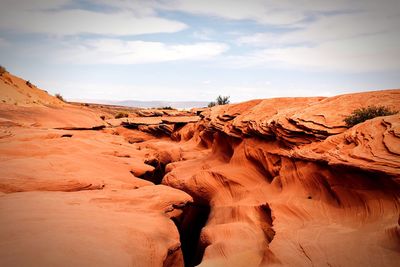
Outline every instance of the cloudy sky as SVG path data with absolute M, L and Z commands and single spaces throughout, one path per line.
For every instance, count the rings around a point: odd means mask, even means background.
M 229 95 L 234 102 L 250 99 L 283 96 L 333 95 L 341 93 L 392 88 L 400 88 L 400 0 L 365 0 L 361 1 L 341 0 L 330 1 L 318 0 L 140 0 L 1 0 L 0 19 L 0 63 L 10 71 L 53 93 L 59 92 L 68 99 L 134 100 L 195 100 L 210 101 L 220 94 Z

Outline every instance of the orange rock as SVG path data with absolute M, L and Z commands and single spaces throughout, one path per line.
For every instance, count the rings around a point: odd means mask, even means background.
M 400 89 L 343 95 L 327 98 L 281 98 L 250 101 L 200 110 L 199 117 L 149 112 L 139 117 L 104 122 L 96 109 L 65 104 L 51 108 L 36 103 L 26 106 L 0 103 L 0 266 L 129 266 L 347 266 L 397 266 L 400 261 L 400 115 L 385 116 L 366 121 L 348 129 L 342 120 L 355 109 L 367 105 L 384 105 L 400 111 Z M 21 92 L 6 93 L 7 97 L 14 95 L 21 102 L 29 88 Z M 16 89 L 17 82 L 2 80 L 9 92 Z M 53 101 L 50 96 L 43 96 L 43 103 Z M 127 121 L 123 128 L 120 121 Z
M 159 185 L 143 187 L 136 190 L 106 190 L 84 191 L 72 193 L 54 192 L 33 192 L 17 193 L 5 195 L 0 198 L 1 215 L 0 222 L 0 266 L 150 266 L 167 266 L 173 258 L 175 266 L 183 266 L 183 260 L 180 248 L 179 234 L 170 217 L 179 215 L 183 211 L 173 208 L 174 204 L 186 203 L 192 200 L 187 194 L 171 188 Z
M 67 105 L 59 99 L 49 95 L 46 91 L 41 90 L 34 85 L 27 81 L 13 75 L 9 73 L 5 73 L 2 75 L 0 75 L 0 103 L 4 103 L 8 104 L 28 107 L 39 106 L 46 106 L 61 107 Z

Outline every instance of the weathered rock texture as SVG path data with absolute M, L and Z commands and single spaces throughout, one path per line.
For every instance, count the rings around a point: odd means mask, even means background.
M 62 103 L 48 95 L 41 101 L 26 106 L 27 98 L 3 101 L 0 108 L 0 266 L 303 266 L 397 266 L 400 261 L 400 118 L 400 114 L 372 119 L 348 129 L 343 121 L 354 109 L 373 104 L 400 110 L 400 90 L 389 90 L 331 97 L 266 99 L 216 107 L 193 113 L 142 111 L 123 119 L 103 120 L 99 109 Z M 1 99 L 9 99 L 24 81 L 9 82 L 18 79 L 8 74 L 0 78 L 8 90 L 0 92 Z
M 202 229 L 199 247 L 204 253 L 201 266 L 395 266 L 400 259 L 399 219 L 400 171 L 399 153 L 400 143 L 399 127 L 400 115 L 375 118 L 349 129 L 345 127 L 343 120 L 354 109 L 371 104 L 382 104 L 400 111 L 400 91 L 394 90 L 340 96 L 332 98 L 268 99 L 217 107 L 202 113 L 203 119 L 195 125 L 189 125 L 174 135 L 178 140 L 195 143 L 200 147 L 208 148 L 210 152 L 200 157 L 166 165 L 168 172 L 162 183 L 186 191 L 199 203 L 210 206 L 210 213 L 206 226 Z M 331 110 L 335 107 L 340 107 L 335 111 Z

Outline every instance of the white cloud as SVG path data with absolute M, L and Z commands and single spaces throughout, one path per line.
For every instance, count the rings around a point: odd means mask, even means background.
M 273 48 L 259 49 L 249 54 L 236 57 L 232 57 L 227 61 L 227 65 L 240 68 L 261 65 L 272 67 L 309 69 L 321 71 L 340 71 L 361 72 L 376 71 L 399 70 L 400 66 L 398 59 L 400 56 L 400 40 L 398 36 L 390 33 L 383 33 L 372 35 L 366 35 L 340 40 L 325 42 L 312 46 L 294 46 Z
M 162 8 L 173 10 L 177 10 L 190 13 L 205 15 L 210 15 L 235 20 L 245 20 L 245 19 L 258 21 L 262 23 L 273 24 L 288 24 L 297 22 L 304 18 L 303 14 L 295 9 L 287 9 L 283 8 L 279 9 L 281 5 L 276 3 L 282 2 L 280 1 L 274 1 L 277 2 L 259 0 L 237 1 L 222 0 L 218 1 L 213 1 L 205 0 L 201 1 L 191 0 L 178 0 L 174 1 L 170 1 Z
M 297 24 L 311 15 L 318 15 L 319 13 L 350 12 L 355 12 L 363 10 L 378 12 L 382 14 L 392 14 L 396 12 L 396 7 L 399 8 L 399 0 L 383 0 L 379 1 L 371 0 L 360 1 L 338 0 L 333 1 L 315 0 L 283 0 L 279 1 L 273 0 L 249 0 L 243 1 L 221 0 L 217 1 L 211 0 L 172 0 L 170 1 L 163 1 L 164 5 L 159 4 L 157 8 L 162 8 L 172 10 L 177 10 L 193 14 L 208 15 L 235 20 L 252 20 L 263 24 L 278 25 L 290 25 Z
M 214 30 L 210 29 L 202 29 L 198 31 L 196 31 L 191 35 L 195 38 L 201 40 L 210 40 L 214 37 L 216 36 L 216 32 Z
M 240 45 L 250 45 L 256 47 L 256 51 L 230 59 L 235 67 L 245 67 L 257 65 L 265 65 L 273 67 L 305 68 L 317 70 L 327 70 L 361 72 L 395 70 L 400 69 L 400 62 L 395 59 L 400 57 L 400 28 L 396 25 L 400 25 L 400 2 L 385 0 L 379 3 L 372 1 L 364 1 L 363 5 L 351 3 L 347 8 L 352 10 L 352 12 L 325 15 L 321 15 L 315 20 L 304 24 L 299 29 L 286 32 L 261 32 L 251 35 L 239 37 L 236 42 Z
M 103 13 L 85 10 L 75 9 L 59 9 L 68 2 L 60 0 L 54 2 L 42 0 L 38 2 L 36 1 L 6 1 L 8 2 L 2 4 L 0 11 L 0 28 L 31 33 L 42 33 L 58 35 L 73 35 L 83 33 L 114 35 L 132 35 L 154 33 L 168 33 L 180 31 L 187 27 L 184 23 L 172 20 L 157 17 L 150 12 L 133 12 L 129 10 L 121 10 L 117 12 L 109 13 Z
M 397 25 L 400 25 L 400 13 L 392 16 L 383 16 L 374 12 L 371 11 L 367 12 L 351 13 L 326 16 L 322 16 L 317 20 L 307 24 L 300 28 L 287 32 L 270 32 L 260 33 L 239 37 L 237 41 L 240 44 L 244 44 L 264 47 L 273 46 L 291 45 L 305 43 L 318 44 L 324 42 L 346 39 L 367 35 L 378 34 L 384 32 L 390 32 L 395 35 L 399 35 L 400 31 Z
M 3 47 L 10 46 L 10 43 L 5 39 L 0 37 L 0 47 Z
M 4 7 L 7 7 L 6 11 L 9 10 L 9 11 L 22 10 L 33 10 L 48 9 L 52 9 L 61 7 L 67 4 L 71 1 L 69 0 L 37 0 L 33 1 L 23 0 L 2 0 L 2 5 L 4 5 Z
M 70 63 L 81 64 L 133 64 L 150 63 L 183 60 L 206 60 L 225 52 L 228 48 L 227 44 L 220 43 L 204 42 L 184 45 L 180 44 L 171 45 L 159 42 L 131 41 L 124 41 L 117 39 L 99 39 L 101 40 L 87 41 L 77 44 L 70 44 L 69 48 L 59 51 L 59 55 L 55 57 Z
M 130 1 L 124 0 L 112 0 L 114 1 L 106 0 L 86 0 L 96 5 L 101 5 L 110 7 L 131 12 L 136 15 L 141 16 L 151 16 L 156 15 L 156 11 L 155 9 L 161 4 L 156 0 L 128 0 Z
M 0 12 L 0 29 L 12 29 L 24 32 L 45 33 L 59 35 L 75 35 L 81 33 L 89 33 L 103 35 L 113 35 L 112 39 L 100 39 L 94 40 L 76 39 L 70 43 L 64 43 L 67 38 L 59 38 L 56 42 L 45 44 L 35 48 L 25 44 L 20 50 L 28 51 L 32 54 L 48 54 L 47 46 L 59 51 L 52 58 L 59 59 L 65 62 L 83 64 L 134 64 L 183 60 L 200 60 L 213 58 L 228 50 L 228 46 L 221 41 L 210 42 L 222 37 L 217 26 L 214 30 L 202 28 L 190 33 L 190 37 L 209 41 L 190 44 L 165 44 L 162 38 L 158 41 L 128 41 L 115 39 L 119 36 L 166 32 L 177 32 L 187 27 L 183 22 L 159 17 L 159 11 L 178 11 L 233 20 L 251 20 L 263 24 L 279 25 L 291 31 L 281 32 L 260 32 L 247 36 L 239 37 L 236 43 L 247 46 L 246 49 L 231 50 L 231 55 L 224 54 L 224 58 L 220 57 L 224 66 L 235 67 L 265 66 L 271 67 L 350 71 L 380 71 L 400 69 L 400 64 L 396 61 L 400 53 L 400 0 L 374 0 L 356 1 L 340 0 L 334 1 L 312 0 L 251 0 L 243 1 L 221 0 L 217 1 L 205 0 L 153 0 L 143 1 L 139 0 L 125 1 L 87 0 L 93 4 L 113 7 L 106 12 L 77 9 L 65 9 L 70 0 L 39 0 L 35 1 L 17 0 L 3 0 Z M 245 28 L 247 24 L 243 24 L 243 29 L 250 31 L 254 28 Z M 224 34 L 237 29 L 230 27 Z M 254 52 L 246 52 L 248 47 L 252 47 Z M 175 16 L 179 21 L 179 16 L 174 13 L 169 16 Z M 39 53 L 31 53 L 32 49 Z

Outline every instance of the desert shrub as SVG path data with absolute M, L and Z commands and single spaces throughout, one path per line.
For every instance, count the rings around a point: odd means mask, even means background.
M 6 68 L 0 65 L 0 75 L 1 77 L 4 73 L 8 73 L 7 72 Z
M 216 106 L 216 102 L 213 101 L 209 103 L 208 106 L 208 107 L 212 107 Z
M 170 106 L 166 106 L 158 108 L 160 110 L 174 110 L 174 108 Z
M 62 96 L 61 94 L 57 93 L 55 95 L 56 98 L 64 102 L 65 102 L 65 100 Z
M 218 105 L 222 105 L 229 104 L 230 102 L 229 98 L 231 97 L 227 96 L 221 96 L 221 95 L 217 97 L 216 101 Z
M 367 106 L 369 107 L 365 107 L 354 110 L 349 116 L 344 119 L 344 121 L 348 127 L 351 127 L 355 125 L 370 119 L 381 116 L 385 116 L 392 115 L 397 113 L 397 111 L 393 111 L 388 108 L 389 107 L 381 106 Z
M 33 84 L 28 80 L 27 82 L 26 80 L 26 85 L 32 88 L 33 86 Z
M 128 116 L 128 114 L 124 112 L 118 112 L 115 116 L 116 119 L 123 118 L 129 117 Z
M 215 103 L 214 101 L 213 101 L 208 104 L 208 107 L 212 107 L 218 105 L 222 105 L 229 104 L 230 102 L 229 98 L 231 97 L 229 96 L 223 96 L 219 95 L 216 99 Z

